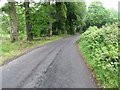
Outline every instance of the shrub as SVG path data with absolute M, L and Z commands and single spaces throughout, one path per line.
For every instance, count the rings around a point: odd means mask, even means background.
M 90 65 L 93 69 L 96 74 L 96 76 L 100 83 L 103 87 L 111 88 L 115 87 L 119 87 L 118 84 L 118 74 L 119 76 L 118 69 L 118 63 L 119 65 L 118 58 L 118 25 L 119 24 L 115 23 L 111 25 L 109 24 L 107 24 L 101 28 L 98 28 L 95 26 L 87 28 L 89 29 L 81 35 L 78 42 L 79 42 L 79 44 L 80 48 L 85 50 L 82 50 L 85 55 L 86 53 L 88 57 L 89 56 L 89 58 L 87 58 L 88 61 Z M 84 48 L 81 48 L 81 47 L 85 47 L 85 49 Z

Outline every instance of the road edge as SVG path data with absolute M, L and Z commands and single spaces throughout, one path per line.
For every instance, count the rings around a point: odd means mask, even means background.
M 59 38 L 61 39 L 54 40 L 45 44 L 35 47 L 34 47 L 27 51 L 22 53 L 22 54 L 15 56 L 6 60 L 1 64 L 0 63 L 0 67 L 1 67 L 8 64 L 9 63 L 17 58 L 18 58 L 34 50 L 38 48 L 42 47 L 46 45 L 54 42 L 62 39 L 72 37 L 70 36 L 66 36 L 68 37 Z
M 96 77 L 96 75 L 92 68 L 91 68 L 84 55 L 82 54 L 77 42 L 76 43 L 77 49 L 82 59 L 86 65 L 90 73 L 90 74 L 93 79 L 95 83 L 98 88 L 104 88 L 102 86 L 98 85 L 99 83 L 99 82 Z

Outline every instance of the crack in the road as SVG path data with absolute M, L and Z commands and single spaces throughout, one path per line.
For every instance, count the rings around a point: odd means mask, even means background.
M 36 67 L 32 69 L 29 75 L 28 75 L 23 79 L 25 80 L 22 80 L 20 84 L 17 86 L 18 88 L 23 86 L 26 81 L 27 83 L 27 81 L 34 73 L 39 66 L 40 65 L 44 62 L 49 55 L 57 48 L 59 44 L 57 46 L 57 43 L 55 48 L 54 46 L 54 50 L 53 48 L 41 61 L 35 66 Z
M 42 84 L 44 75 L 47 73 L 49 68 L 52 66 L 55 61 L 58 55 L 60 54 L 60 53 L 64 49 L 65 45 L 58 52 L 52 62 L 50 63 L 50 65 L 47 67 L 46 71 L 44 71 L 43 76 L 40 77 L 38 77 L 40 79 L 35 83 L 38 84 L 38 86 L 35 86 L 35 88 L 40 87 Z M 39 83 L 39 84 L 38 84 Z
M 63 39 L 58 41 L 51 44 L 48 44 L 42 48 L 41 48 L 30 53 L 20 58 L 14 62 L 9 64 L 3 69 L 4 73 L 4 76 L 2 84 L 3 84 L 3 88 L 44 88 L 83 88 L 83 87 L 87 88 L 96 87 L 95 83 L 93 81 L 92 83 L 92 78 L 91 78 L 87 68 L 85 64 L 77 51 L 76 46 L 76 41 L 78 36 L 77 35 L 67 39 Z M 19 61 L 20 59 L 25 60 L 20 62 Z

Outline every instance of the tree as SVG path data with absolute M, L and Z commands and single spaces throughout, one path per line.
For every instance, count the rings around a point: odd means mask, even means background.
M 56 2 L 55 9 L 56 7 L 56 24 L 55 22 L 56 28 L 56 32 L 60 33 L 58 34 L 65 33 L 67 34 L 67 31 L 65 29 L 65 24 L 67 17 L 66 13 L 67 15 L 67 10 L 66 6 L 64 2 Z
M 27 39 L 28 41 L 32 41 L 33 39 L 33 35 L 31 27 L 32 27 L 31 23 L 30 22 L 31 18 L 30 17 L 30 9 L 29 4 L 30 4 L 29 0 L 25 0 L 24 4 L 25 10 L 25 15 L 26 21 L 26 25 Z
M 86 23 L 88 28 L 90 26 L 94 26 L 94 25 L 98 27 L 102 27 L 102 25 L 104 25 L 109 22 L 110 18 L 110 13 L 107 9 L 103 7 L 103 4 L 99 1 L 94 1 L 96 2 L 92 2 L 88 8 L 87 19 Z
M 15 2 L 9 2 L 9 10 L 10 24 L 10 38 L 11 42 L 14 42 L 18 40 L 18 34 L 17 23 L 16 10 L 15 6 Z
M 49 35 L 51 36 L 53 31 L 52 30 L 52 23 L 53 22 L 49 21 L 50 30 L 50 34 Z M 48 16 L 51 20 L 52 16 L 51 18 L 51 12 L 49 10 L 48 15 Z M 48 5 L 50 6 L 51 5 L 50 0 L 49 0 Z
M 85 23 L 84 22 L 85 12 L 86 8 L 85 7 L 85 3 L 83 2 L 58 2 L 55 0 L 55 3 L 53 0 L 49 0 L 52 2 L 42 2 L 38 3 L 32 2 L 31 3 L 27 0 L 25 0 L 25 2 L 24 3 L 20 2 L 16 3 L 16 14 L 18 22 L 18 23 L 17 27 L 16 25 L 13 26 L 16 26 L 18 30 L 19 38 L 22 39 L 23 39 L 26 33 L 27 37 L 27 40 L 31 41 L 32 39 L 33 41 L 33 37 L 48 36 L 62 34 L 73 34 L 80 31 L 83 27 Z M 4 7 L 4 12 L 6 13 L 2 15 L 4 15 L 5 22 L 2 23 L 8 23 L 8 22 L 5 18 L 7 17 L 9 21 L 9 19 L 7 11 L 9 11 L 7 7 L 8 4 L 7 3 Z M 8 27 L 4 25 L 3 28 L 5 29 L 4 31 L 8 33 L 6 34 L 9 34 Z M 31 8 L 30 6 L 31 4 Z M 14 20 L 13 18 L 12 20 Z M 24 13 L 26 14 L 23 14 Z
M 118 22 L 118 18 L 119 12 L 117 10 L 113 9 L 108 9 L 108 10 L 110 14 L 109 23 L 111 23 L 111 24 L 115 22 Z
M 81 2 L 77 2 L 76 5 L 77 3 L 76 12 L 77 16 L 76 25 L 76 32 L 83 32 L 84 31 L 83 28 L 84 28 L 86 24 L 85 25 L 86 12 L 86 6 L 84 0 Z
M 50 37 L 53 33 L 53 25 L 52 25 L 55 21 L 55 9 L 53 4 L 49 5 L 49 4 L 45 2 L 46 3 L 30 3 L 34 6 L 31 7 L 31 15 L 30 13 L 31 18 L 32 30 L 33 34 L 35 37 L 42 36 L 46 36 L 50 35 Z
M 84 0 L 83 2 L 65 2 L 67 9 L 67 19 L 66 24 L 67 30 L 69 34 L 73 34 L 77 32 L 75 31 L 80 31 L 76 29 L 81 28 L 81 30 L 84 24 L 84 20 L 85 16 L 84 18 L 86 12 L 86 8 Z

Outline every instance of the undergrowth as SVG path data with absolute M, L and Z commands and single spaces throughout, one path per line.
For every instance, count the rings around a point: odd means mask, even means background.
M 97 28 L 96 26 L 90 27 L 81 35 L 78 41 L 78 44 L 80 49 L 84 56 L 87 60 L 89 64 L 95 73 L 96 75 L 97 80 L 99 81 L 99 85 L 100 85 L 105 88 L 118 88 L 119 86 L 118 80 L 119 78 L 119 69 L 118 46 L 118 24 L 116 23 L 112 25 L 108 24 L 107 24 L 101 28 Z

